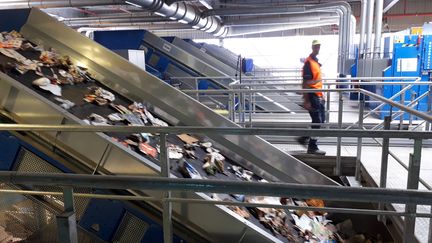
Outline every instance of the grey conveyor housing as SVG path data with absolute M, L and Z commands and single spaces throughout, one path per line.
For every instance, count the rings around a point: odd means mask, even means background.
M 119 94 L 131 100 L 152 105 L 153 112 L 173 125 L 180 125 L 219 127 L 240 127 L 185 94 L 148 73 L 107 49 L 64 25 L 37 9 L 31 9 L 20 31 L 25 38 L 36 44 L 54 48 L 64 55 L 69 55 L 74 62 L 89 69 L 96 79 Z M 223 154 L 261 177 L 271 181 L 281 181 L 298 183 L 336 185 L 334 181 L 256 136 L 217 135 L 209 137 L 221 150 Z M 65 144 L 73 150 L 96 164 L 101 161 L 101 169 L 113 174 L 159 176 L 161 171 L 159 165 L 129 150 L 102 133 L 47 133 L 55 138 L 57 142 Z M 188 204 L 174 204 L 173 208 L 175 215 L 183 220 L 184 225 L 204 235 L 213 242 L 232 242 L 239 239 L 239 233 L 246 228 L 244 242 L 278 242 L 277 238 L 222 206 L 193 204 L 193 211 Z M 58 125 L 63 124 L 84 124 L 84 122 L 28 87 L 0 72 L 0 107 L 12 113 L 25 123 Z M 174 193 L 174 197 L 202 198 L 209 199 L 204 193 Z M 159 195 L 155 192 L 146 191 L 148 195 Z
M 167 56 L 176 62 L 182 65 L 204 77 L 231 77 L 235 74 L 235 70 L 209 55 L 200 51 L 192 45 L 178 38 L 174 38 L 171 43 L 147 31 L 145 31 L 143 43 Z M 287 112 L 298 109 L 297 105 L 293 104 L 292 100 L 287 99 L 288 95 L 281 92 L 272 96 L 271 98 L 265 95 L 258 93 L 255 98 L 256 106 L 263 110 L 271 112 L 277 112 L 282 111 Z M 232 78 L 222 79 L 214 79 L 208 78 L 219 86 L 226 89 L 230 89 L 229 83 L 236 81 Z M 287 104 L 295 105 L 291 109 L 287 107 Z M 264 89 L 267 87 L 262 87 L 260 88 Z

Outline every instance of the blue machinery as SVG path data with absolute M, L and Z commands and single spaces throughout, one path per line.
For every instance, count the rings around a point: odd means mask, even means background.
M 408 36 L 395 37 L 393 44 L 393 51 L 390 65 L 382 71 L 383 77 L 421 77 L 421 81 L 428 81 L 432 80 L 432 35 L 418 36 L 420 35 L 406 35 Z M 402 95 L 395 98 L 395 101 L 408 105 L 427 92 L 430 88 L 426 85 L 415 85 Z M 401 91 L 405 85 L 388 85 L 386 86 L 370 86 L 369 90 L 385 97 L 389 98 Z M 421 111 L 426 111 L 430 110 L 429 100 L 427 96 L 418 100 L 418 102 L 414 102 L 412 108 Z M 391 110 L 389 105 L 385 105 L 381 110 L 378 116 L 382 119 L 387 116 L 392 112 L 397 111 L 397 109 Z M 391 44 L 390 37 L 385 39 L 385 50 L 388 51 Z M 357 62 L 352 69 L 352 76 L 357 76 L 355 71 L 356 71 Z M 379 104 L 373 103 L 368 104 L 371 108 L 375 108 Z M 407 114 L 403 116 L 404 120 L 411 118 Z
M 79 220 L 77 223 L 81 229 L 100 239 L 107 242 L 114 242 L 121 239 L 124 229 L 130 227 L 132 222 L 136 228 L 134 239 L 143 242 L 163 242 L 163 235 L 162 226 L 136 208 L 122 201 L 103 199 L 90 199 L 79 216 Z M 23 168 L 35 167 L 44 168 L 50 167 L 60 173 L 74 173 L 71 169 L 42 152 L 33 146 L 19 139 L 10 133 L 6 132 L 0 132 L 0 145 L 3 149 L 0 155 L 0 170 L 5 171 L 11 171 L 30 172 Z M 187 242 L 174 234 L 173 243 Z M 108 191 L 98 190 L 93 193 L 106 194 Z M 30 161 L 25 159 L 30 154 L 34 158 L 38 158 Z

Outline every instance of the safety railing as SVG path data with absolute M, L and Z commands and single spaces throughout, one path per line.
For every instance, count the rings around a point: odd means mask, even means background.
M 253 102 L 252 94 L 262 94 L 266 95 L 270 93 L 307 93 L 320 91 L 327 93 L 328 101 L 330 98 L 330 93 L 338 93 L 338 97 L 337 102 L 338 106 L 337 113 L 337 128 L 341 129 L 343 124 L 344 103 L 343 92 L 355 92 L 359 94 L 359 99 L 351 102 L 358 103 L 358 121 L 348 126 L 347 130 L 355 127 L 359 129 L 365 129 L 363 125 L 365 119 L 377 111 L 385 105 L 397 108 L 401 111 L 388 111 L 393 119 L 400 117 L 407 113 L 411 117 L 415 116 L 419 118 L 423 119 L 415 128 L 419 127 L 422 123 L 430 123 L 430 104 L 426 113 L 411 108 L 422 99 L 430 97 L 430 89 L 432 82 L 425 82 L 416 77 L 387 78 L 379 77 L 365 77 L 364 80 L 416 80 L 412 82 L 346 82 L 342 83 L 338 82 L 326 82 L 328 89 L 315 90 L 305 89 L 280 89 L 276 90 L 262 89 L 249 89 L 254 86 L 258 87 L 270 85 L 277 85 L 272 83 L 262 83 L 246 84 L 232 83 L 233 89 L 229 90 L 184 90 L 184 92 L 195 94 L 200 93 L 207 94 L 218 94 L 229 95 L 229 118 L 237 123 L 237 117 L 240 124 L 245 124 L 245 117 L 249 117 L 249 124 L 252 124 L 252 118 L 255 109 L 250 104 L 247 110 L 245 104 L 246 102 L 245 97 L 249 97 L 249 100 Z M 330 89 L 331 85 L 354 85 L 358 86 L 379 85 L 400 85 L 404 86 L 401 90 L 390 98 L 386 98 L 366 90 L 360 88 Z M 393 100 L 401 96 L 405 96 L 405 92 L 415 85 L 429 86 L 429 90 L 406 105 L 402 98 L 400 103 Z M 357 144 L 356 169 L 356 177 L 359 178 L 362 152 L 362 139 L 358 138 Z M 342 142 L 341 137 L 337 137 L 336 168 L 336 173 L 340 174 Z M 365 114 L 366 96 L 381 103 L 380 105 Z M 403 167 L 407 170 L 407 166 L 392 151 L 387 152 Z M 427 188 L 432 188 L 424 180 L 420 179 L 421 183 Z M 384 126 L 384 122 L 372 128 L 373 131 Z M 374 138 L 374 142 L 383 147 L 383 143 Z M 234 102 L 237 96 L 239 98 L 238 107 Z M 354 78 L 340 78 L 337 80 L 348 80 Z M 295 83 L 288 83 L 288 85 L 299 85 Z M 329 101 L 326 106 L 329 107 Z M 410 124 L 412 123 L 412 119 L 410 119 Z M 311 124 L 314 125 L 322 125 L 320 124 Z
M 432 205 L 432 191 L 418 191 L 422 146 L 423 139 L 432 139 L 432 132 L 406 131 L 374 131 L 331 129 L 327 130 L 307 129 L 222 128 L 194 127 L 156 127 L 134 126 L 94 126 L 62 125 L 0 124 L 0 130 L 7 131 L 27 131 L 38 132 L 42 131 L 81 132 L 105 132 L 144 133 L 160 134 L 160 153 L 159 157 L 161 178 L 136 176 L 103 176 L 97 175 L 45 174 L 9 172 L 0 172 L 0 182 L 22 185 L 54 185 L 63 187 L 64 205 L 65 213 L 58 217 L 59 229 L 63 236 L 68 236 L 71 243 L 76 237 L 76 223 L 74 219 L 74 196 L 83 197 L 106 198 L 121 200 L 134 200 L 157 201 L 162 203 L 163 215 L 164 243 L 172 242 L 172 203 L 192 203 L 226 205 L 237 205 L 255 207 L 314 210 L 358 214 L 368 214 L 386 216 L 404 216 L 404 242 L 414 242 L 415 219 L 419 217 L 432 218 L 432 213 L 417 213 L 416 205 Z M 285 183 L 270 183 L 184 179 L 170 178 L 169 161 L 167 151 L 167 134 L 181 134 L 182 133 L 209 135 L 213 134 L 224 135 L 257 135 L 290 136 L 341 137 L 368 138 L 381 138 L 385 141 L 393 138 L 404 139 L 414 139 L 414 148 L 410 158 L 407 189 L 396 189 L 380 188 L 355 188 L 338 186 L 304 185 Z M 324 200 L 367 202 L 379 203 L 379 205 L 392 204 L 406 204 L 404 213 L 387 210 L 383 206 L 376 210 L 371 210 L 352 208 L 327 208 L 301 207 L 286 205 L 272 205 L 248 203 L 197 200 L 171 197 L 171 191 L 213 192 L 219 193 L 306 198 L 320 198 Z M 74 187 L 109 189 L 153 190 L 165 192 L 163 198 L 134 196 L 82 194 L 73 192 Z M 47 194 L 58 195 L 58 192 L 50 192 L 15 190 L 0 190 L 0 192 L 36 195 L 42 195 Z M 432 117 L 425 114 L 421 118 L 431 121 Z M 387 176 L 387 171 L 381 169 L 381 176 Z

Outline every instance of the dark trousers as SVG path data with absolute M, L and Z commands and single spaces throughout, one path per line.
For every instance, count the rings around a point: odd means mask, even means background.
M 314 93 L 309 93 L 308 95 L 311 106 L 311 110 L 309 110 L 309 113 L 312 120 L 312 123 L 324 123 L 326 119 L 325 118 L 325 105 L 324 107 L 325 102 L 323 98 L 318 96 Z M 311 137 L 309 141 L 308 150 L 316 150 L 318 149 L 317 142 L 317 138 L 315 137 Z M 312 125 L 311 128 L 314 129 L 320 129 L 321 125 Z

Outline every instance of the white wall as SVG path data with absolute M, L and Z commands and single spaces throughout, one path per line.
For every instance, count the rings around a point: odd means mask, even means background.
M 321 35 L 319 36 L 304 36 L 282 37 L 258 38 L 232 38 L 224 40 L 224 47 L 237 54 L 240 54 L 245 57 L 254 59 L 254 64 L 264 68 L 299 68 L 303 65 L 300 61 L 300 58 L 306 58 L 311 52 L 311 46 L 312 40 L 317 39 L 321 42 L 321 50 L 318 58 L 322 66 L 323 75 L 327 77 L 335 77 L 337 73 L 338 43 L 338 35 Z M 204 42 L 219 45 L 219 40 L 194 40 L 197 42 Z

